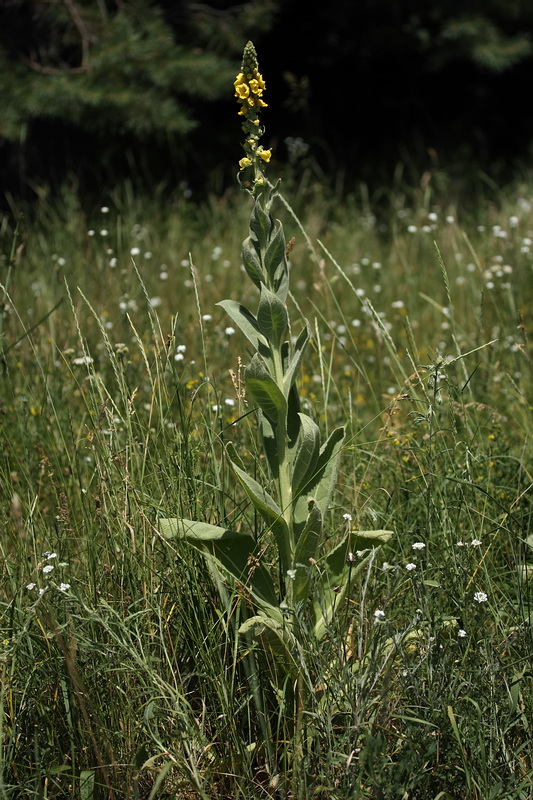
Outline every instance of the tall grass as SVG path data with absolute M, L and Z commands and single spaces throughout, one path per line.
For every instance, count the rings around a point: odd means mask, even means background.
M 291 253 L 291 314 L 311 319 L 312 351 L 299 387 L 304 409 L 327 431 L 348 420 L 348 435 L 326 529 L 332 545 L 347 527 L 396 529 L 396 539 L 372 557 L 319 649 L 306 642 L 306 659 L 312 674 L 323 675 L 305 712 L 306 756 L 294 765 L 287 696 L 273 681 L 274 666 L 251 677 L 238 639 L 239 607 L 229 591 L 226 608 L 200 557 L 187 547 L 161 543 L 156 523 L 160 512 L 217 523 L 249 519 L 225 457 L 225 443 L 230 439 L 265 472 L 243 378 L 248 349 L 216 304 L 222 297 L 247 300 L 239 253 L 250 210 L 242 198 L 231 194 L 199 208 L 189 199 L 136 198 L 127 186 L 88 212 L 71 192 L 23 211 L 16 248 L 11 256 L 16 208 L 2 222 L 3 351 L 0 381 L 1 626 L 0 798 L 253 798 L 280 795 L 268 773 L 258 699 L 273 722 L 273 745 L 287 773 L 297 768 L 307 797 L 525 800 L 532 795 L 531 454 L 533 441 L 530 318 L 532 294 L 531 184 L 502 191 L 470 213 L 440 205 L 429 190 L 397 191 L 384 208 L 314 195 L 301 205 L 301 229 L 289 210 L 277 209 L 295 243 Z

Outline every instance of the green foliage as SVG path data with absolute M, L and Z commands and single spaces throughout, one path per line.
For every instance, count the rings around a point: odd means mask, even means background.
M 220 39 L 213 47 L 209 33 L 208 7 L 192 10 L 175 36 L 154 0 L 138 0 L 125 4 L 77 0 L 69 3 L 33 4 L 33 31 L 17 30 L 17 20 L 12 20 L 11 39 L 0 42 L 0 86 L 6 111 L 0 122 L 0 137 L 15 141 L 23 138 L 29 121 L 42 117 L 56 118 L 77 125 L 85 131 L 99 134 L 103 138 L 127 134 L 142 140 L 187 135 L 197 124 L 191 105 L 192 101 L 210 102 L 227 94 L 235 69 L 234 57 L 258 3 L 245 4 L 240 15 L 231 14 L 232 33 L 222 48 Z M 36 44 L 31 47 L 32 33 Z

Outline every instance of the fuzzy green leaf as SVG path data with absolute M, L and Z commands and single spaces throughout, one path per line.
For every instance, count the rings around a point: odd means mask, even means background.
M 300 423 L 299 435 L 292 451 L 292 485 L 293 497 L 295 498 L 301 493 L 307 491 L 307 486 L 314 475 L 317 462 L 320 450 L 320 430 L 314 421 L 307 415 L 299 413 Z
M 305 320 L 305 326 L 299 335 L 294 346 L 294 350 L 290 356 L 283 380 L 284 388 L 284 394 L 287 396 L 296 379 L 310 335 L 309 321 Z
M 270 235 L 264 258 L 264 264 L 271 283 L 273 286 L 276 274 L 281 275 L 283 271 L 287 271 L 286 258 L 286 246 L 283 228 L 280 221 L 276 220 L 273 232 Z
M 253 358 L 245 373 L 245 379 L 247 390 L 254 401 L 267 417 L 274 427 L 280 425 L 285 419 L 287 412 L 287 401 L 275 382 L 270 375 L 264 363 L 263 359 L 256 354 Z
M 255 603 L 266 608 L 275 607 L 277 603 L 275 588 L 269 572 L 256 557 L 257 546 L 252 536 L 229 529 L 202 522 L 185 519 L 160 519 L 159 530 L 165 539 L 184 538 L 197 550 L 204 555 L 225 579 L 230 579 L 245 587 L 246 592 L 250 594 Z
M 242 250 L 242 258 L 244 266 L 248 275 L 257 287 L 260 289 L 262 284 L 266 284 L 265 275 L 261 266 L 261 262 L 252 238 L 248 236 L 243 243 Z
M 235 474 L 255 508 L 265 521 L 274 534 L 281 562 L 281 568 L 284 573 L 290 566 L 290 538 L 288 526 L 278 505 L 263 487 L 230 459 L 231 466 Z
M 258 244 L 259 250 L 264 252 L 267 246 L 272 226 L 272 220 L 269 214 L 263 209 L 260 196 L 255 202 L 250 221 L 250 229 Z
M 279 349 L 288 325 L 288 316 L 286 307 L 275 294 L 271 292 L 268 288 L 262 285 L 259 305 L 257 313 L 257 321 L 260 331 L 274 348 Z
M 296 572 L 293 596 L 295 603 L 304 601 L 309 593 L 310 577 L 310 570 L 313 569 L 311 561 L 316 559 L 318 548 L 321 542 L 323 526 L 323 516 L 317 505 L 311 500 L 308 506 L 308 514 L 306 522 L 297 542 L 295 550 L 294 561 Z
M 249 636 L 259 642 L 264 650 L 270 650 L 282 663 L 284 672 L 288 672 L 294 680 L 300 675 L 304 676 L 310 688 L 311 682 L 304 660 L 301 646 L 291 630 L 291 624 L 289 620 L 284 620 L 279 611 L 279 617 L 262 615 L 251 617 L 242 624 L 239 629 L 239 635 Z
M 276 480 L 279 476 L 279 461 L 278 446 L 276 440 L 274 431 L 270 422 L 260 409 L 258 410 L 259 424 L 265 453 L 270 469 L 272 478 Z
M 344 428 L 337 428 L 330 436 L 321 449 L 312 474 L 306 481 L 300 495 L 296 497 L 293 507 L 293 527 L 295 540 L 297 541 L 306 523 L 308 514 L 308 501 L 313 498 L 324 517 L 327 512 L 331 496 L 337 477 L 341 447 L 344 439 Z
M 240 329 L 253 346 L 254 350 L 260 353 L 262 357 L 268 360 L 271 356 L 270 348 L 265 337 L 261 332 L 256 318 L 245 306 L 238 302 L 233 300 L 224 300 L 217 303 L 217 305 L 222 307 Z
M 323 559 L 318 562 L 316 589 L 313 598 L 313 614 L 314 618 L 313 631 L 316 638 L 320 639 L 325 633 L 327 628 L 340 608 L 344 605 L 344 600 L 351 585 L 368 560 L 368 556 L 362 555 L 358 557 L 356 552 L 380 546 L 385 543 L 394 535 L 392 531 L 383 530 L 347 532 L 340 543 Z

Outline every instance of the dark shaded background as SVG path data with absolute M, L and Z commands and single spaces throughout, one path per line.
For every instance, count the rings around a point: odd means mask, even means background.
M 0 123 L 1 190 L 31 196 L 41 184 L 59 185 L 69 174 L 88 195 L 127 178 L 147 190 L 155 184 L 191 186 L 196 193 L 233 185 L 240 133 L 231 80 L 239 66 L 241 49 L 248 38 L 254 39 L 268 88 L 267 143 L 273 146 L 279 167 L 299 160 L 286 146 L 287 137 L 300 137 L 309 149 L 301 156 L 321 180 L 343 173 L 345 186 L 362 179 L 372 187 L 388 179 L 400 162 L 415 176 L 436 168 L 460 178 L 483 170 L 504 181 L 530 165 L 532 152 L 533 4 L 529 0 L 439 1 L 358 0 L 311 4 L 294 1 L 254 0 L 240 5 L 214 0 L 202 5 L 182 0 L 112 2 L 108 0 L 57 0 L 52 3 L 6 0 L 0 1 L 0 48 L 3 79 L 0 85 L 8 109 L 17 109 L 10 126 Z M 83 33 L 78 20 L 86 21 L 88 60 L 98 47 L 105 49 L 105 32 L 117 17 L 135 20 L 133 27 L 112 43 L 118 55 L 109 72 L 91 73 L 101 89 L 91 95 L 78 72 Z M 173 50 L 164 50 L 154 37 L 152 63 L 162 60 L 160 73 L 146 77 L 147 55 L 138 45 L 151 20 L 159 18 L 180 51 L 180 67 L 165 73 L 165 64 L 173 65 Z M 128 107 L 109 107 L 105 99 L 118 81 L 142 119 L 144 102 L 149 130 L 139 130 L 139 119 L 127 120 Z M 194 89 L 195 58 L 200 55 L 207 65 L 207 77 Z M 168 97 L 177 102 L 160 121 L 158 109 Z M 38 104 L 43 90 L 49 92 L 50 104 Z M 61 86 L 60 71 L 70 83 Z M 69 99 L 61 104 L 62 90 Z

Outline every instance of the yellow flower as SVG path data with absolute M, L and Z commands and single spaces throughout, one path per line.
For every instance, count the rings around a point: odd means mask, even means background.
M 261 150 L 263 149 L 257 151 L 259 155 L 263 160 L 266 163 L 270 162 L 271 156 L 271 150 Z
M 243 157 L 239 162 L 240 171 L 244 169 L 252 164 L 251 160 L 247 157 Z
M 244 99 L 248 97 L 250 92 L 248 85 L 245 82 L 236 86 L 236 90 L 235 95 L 241 99 Z M 250 102 L 250 99 L 247 101 Z
M 257 95 L 258 97 L 262 96 L 263 90 L 263 89 L 260 85 L 258 80 L 254 78 L 249 81 L 249 87 L 253 94 Z

